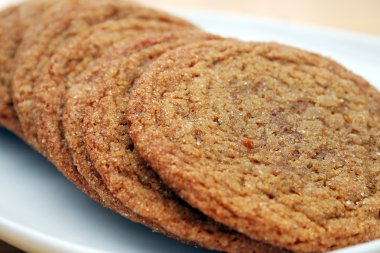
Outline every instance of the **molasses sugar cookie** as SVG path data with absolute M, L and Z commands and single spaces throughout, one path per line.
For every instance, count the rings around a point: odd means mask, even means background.
M 36 118 L 35 100 L 33 99 L 34 89 L 39 80 L 40 73 L 43 71 L 50 59 L 62 45 L 66 44 L 77 35 L 92 26 L 108 20 L 119 20 L 128 17 L 133 17 L 148 18 L 152 16 L 156 16 L 157 11 L 139 6 L 128 1 L 108 0 L 90 1 L 92 0 L 72 0 L 70 1 L 62 1 L 43 15 L 38 25 L 29 30 L 25 35 L 27 39 L 22 42 L 16 56 L 17 66 L 12 87 L 15 106 L 24 134 L 25 139 L 40 151 L 45 151 L 41 147 L 37 140 L 37 130 L 33 120 Z M 178 20 L 178 22 L 182 22 L 184 26 L 193 26 L 186 22 Z M 167 16 L 161 16 L 162 20 L 166 20 Z
M 136 149 L 144 159 L 175 192 L 193 206 L 212 218 L 254 239 L 299 252 L 320 252 L 380 238 L 380 93 L 364 80 L 333 61 L 312 53 L 273 43 L 248 43 L 232 41 L 208 41 L 192 44 L 167 53 L 152 64 L 132 89 L 127 110 L 130 133 Z
M 30 1 L 22 3 L 19 5 L 10 7 L 0 12 L 0 124 L 17 134 L 17 135 L 21 136 L 21 128 L 15 111 L 14 110 L 10 91 L 14 69 L 14 57 L 23 37 L 24 32 L 38 19 L 39 15 L 52 6 L 55 1 L 51 0 L 38 0 L 36 1 Z
M 71 85 L 75 84 L 75 79 L 94 63 L 110 45 L 122 39 L 127 41 L 140 37 L 144 34 L 159 34 L 166 31 L 193 29 L 190 25 L 184 26 L 181 20 L 160 12 L 153 12 L 147 17 L 129 17 L 119 20 L 111 20 L 94 26 L 76 36 L 71 42 L 57 50 L 57 52 L 46 65 L 42 71 L 38 80 L 35 84 L 33 93 L 30 98 L 33 102 L 34 118 L 34 122 L 37 132 L 37 139 L 41 148 L 48 158 L 56 164 L 58 168 L 66 174 L 76 170 L 74 165 L 78 165 L 77 169 L 81 173 L 92 188 L 98 192 L 106 204 L 115 202 L 115 200 L 102 185 L 101 181 L 97 174 L 92 172 L 86 172 L 86 166 L 82 166 L 72 163 L 71 155 L 64 137 L 63 129 L 61 121 L 63 104 L 66 91 Z M 74 148 L 72 152 L 78 152 Z
M 65 132 L 73 154 L 80 167 L 90 165 L 86 176 L 97 173 L 101 175 L 106 186 L 121 202 L 133 212 L 151 222 L 150 227 L 179 240 L 211 249 L 230 252 L 283 252 L 283 251 L 265 244 L 251 240 L 244 236 L 230 230 L 206 217 L 183 202 L 161 182 L 157 176 L 145 163 L 134 148 L 128 134 L 128 129 L 125 119 L 125 106 L 128 101 L 127 96 L 128 90 L 154 59 L 167 51 L 192 42 L 207 40 L 221 40 L 215 36 L 194 31 L 192 32 L 175 32 L 157 36 L 150 36 L 132 41 L 125 41 L 118 43 L 109 50 L 94 67 L 92 74 L 87 74 L 87 79 L 80 82 L 69 90 L 65 106 L 65 111 L 63 119 Z
M 37 117 L 36 101 L 34 99 L 34 90 L 39 80 L 40 73 L 43 73 L 52 56 L 61 48 L 65 45 L 69 44 L 75 37 L 93 26 L 106 21 L 119 20 L 129 17 L 141 18 L 153 16 L 156 11 L 139 6 L 125 1 L 109 0 L 92 1 L 90 0 L 74 0 L 60 2 L 44 14 L 38 25 L 28 30 L 25 36 L 29 40 L 24 40 L 19 49 L 16 58 L 18 64 L 15 72 L 14 81 L 12 85 L 13 93 L 13 99 L 23 131 L 25 139 L 45 155 L 48 156 L 42 145 L 37 140 L 37 130 L 33 122 Z M 96 200 L 103 202 L 94 189 L 90 188 L 85 180 L 78 172 L 72 162 L 71 156 L 67 156 L 66 159 L 56 159 L 51 161 L 57 165 L 60 171 L 75 184 Z M 184 21 L 179 21 L 186 25 L 192 26 Z M 47 94 L 52 91 L 46 90 Z M 165 20 L 166 16 L 161 18 Z M 50 88 L 54 90 L 55 86 Z
M 34 126 L 34 104 L 32 100 L 33 88 L 41 72 L 56 50 L 66 43 L 73 37 L 89 27 L 110 18 L 115 18 L 126 15 L 139 7 L 125 2 L 113 1 L 70 0 L 59 2 L 42 15 L 39 22 L 28 30 L 24 35 L 24 39 L 19 47 L 16 56 L 16 66 L 12 86 L 12 97 L 17 114 L 20 121 L 24 139 L 41 153 L 42 150 L 38 144 L 36 137 L 36 130 Z M 104 203 L 95 190 L 90 188 L 82 177 L 72 165 L 71 157 L 67 157 L 66 164 L 61 165 L 60 171 L 78 187 L 91 197 L 104 205 Z

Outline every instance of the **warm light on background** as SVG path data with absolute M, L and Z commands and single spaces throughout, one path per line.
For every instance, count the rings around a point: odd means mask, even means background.
M 150 6 L 173 9 L 175 8 L 208 11 L 218 11 L 229 12 L 246 16 L 256 16 L 307 24 L 310 24 L 343 29 L 380 36 L 380 0 L 139 0 L 139 2 L 144 3 Z

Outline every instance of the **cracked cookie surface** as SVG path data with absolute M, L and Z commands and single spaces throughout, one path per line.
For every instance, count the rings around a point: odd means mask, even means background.
M 64 103 L 64 99 L 66 92 L 72 85 L 76 84 L 77 78 L 82 75 L 86 75 L 87 70 L 114 43 L 120 40 L 131 40 L 142 36 L 145 34 L 159 34 L 167 31 L 178 30 L 195 29 L 194 27 L 177 18 L 172 17 L 165 13 L 157 12 L 153 12 L 147 17 L 138 18 L 130 17 L 120 20 L 112 20 L 96 25 L 77 35 L 71 42 L 57 50 L 58 51 L 50 60 L 46 65 L 34 87 L 34 91 L 32 95 L 34 115 L 34 124 L 37 130 L 37 139 L 41 148 L 48 157 L 51 160 L 62 170 L 66 171 L 75 170 L 75 156 L 74 159 L 74 164 L 69 162 L 72 155 L 67 145 L 61 119 Z M 105 189 L 93 183 L 100 180 L 97 176 L 86 169 L 86 166 L 77 166 L 79 173 L 83 176 L 85 181 L 101 196 L 105 204 L 114 202 L 116 200 Z M 138 10 L 134 15 L 138 16 Z
M 252 238 L 300 252 L 320 252 L 380 238 L 380 93 L 364 80 L 333 61 L 315 54 L 274 43 L 252 43 L 221 41 L 213 41 L 194 44 L 169 52 L 153 63 L 132 90 L 127 112 L 131 136 L 136 148 L 162 179 L 190 204 L 216 220 Z
M 41 85 L 40 74 L 45 72 L 52 57 L 66 45 L 70 44 L 77 36 L 97 25 L 107 22 L 122 20 L 129 18 L 144 18 L 155 17 L 159 18 L 164 22 L 168 17 L 163 15 L 159 17 L 157 11 L 137 5 L 128 1 L 108 0 L 93 1 L 89 0 L 66 0 L 58 3 L 48 11 L 43 14 L 38 25 L 28 30 L 25 36 L 29 39 L 22 42 L 16 56 L 17 65 L 12 86 L 14 104 L 19 118 L 25 139 L 40 152 L 53 162 L 63 174 L 81 189 L 94 199 L 106 206 L 105 202 L 95 189 L 91 188 L 74 165 L 71 157 L 66 150 L 66 146 L 60 142 L 52 143 L 56 141 L 56 135 L 49 135 L 49 141 L 45 138 L 38 139 L 38 133 L 44 132 L 56 134 L 58 129 L 39 129 L 35 123 L 39 119 L 41 106 L 50 99 L 45 111 L 54 111 L 55 101 L 61 97 L 49 97 L 49 94 L 58 95 L 62 86 L 48 85 L 47 89 L 37 89 Z M 61 77 L 67 74 L 67 69 L 62 68 L 63 73 L 58 73 Z M 70 74 L 74 75 L 75 70 L 69 70 Z M 78 52 L 78 58 L 84 55 Z M 37 92 L 42 96 L 35 96 Z M 49 123 L 49 118 L 44 118 Z M 187 21 L 181 21 L 185 25 Z M 75 61 L 80 62 L 80 58 Z
M 13 102 L 11 96 L 11 86 L 15 64 L 15 55 L 18 48 L 23 39 L 23 36 L 26 30 L 36 22 L 38 22 L 38 18 L 41 14 L 52 6 L 56 2 L 53 0 L 39 0 L 35 1 L 28 1 L 1 11 L 0 16 L 0 124 L 4 126 L 21 137 L 22 133 L 18 118 L 13 106 Z
M 157 17 L 158 11 L 140 6 L 129 1 L 107 0 L 68 0 L 61 1 L 42 16 L 38 25 L 29 29 L 25 35 L 28 39 L 23 41 L 20 46 L 16 56 L 17 65 L 14 76 L 12 87 L 14 105 L 16 109 L 24 134 L 24 138 L 40 151 L 44 154 L 44 150 L 38 140 L 37 135 L 38 130 L 34 123 L 34 119 L 38 117 L 38 113 L 34 107 L 36 103 L 33 96 L 38 83 L 40 74 L 45 70 L 46 66 L 50 59 L 62 46 L 67 44 L 79 34 L 93 26 L 106 21 L 126 19 L 127 17 L 142 18 Z M 162 15 L 161 18 L 163 22 L 168 18 Z M 190 25 L 187 21 L 182 21 L 183 25 Z
M 215 36 L 195 31 L 186 33 L 182 31 L 155 36 L 149 36 L 131 41 L 124 41 L 116 44 L 94 67 L 92 74 L 87 75 L 87 80 L 80 82 L 68 92 L 63 120 L 68 133 L 77 133 L 68 138 L 78 163 L 85 167 L 89 158 L 93 167 L 88 169 L 100 174 L 106 187 L 126 206 L 139 215 L 151 222 L 150 227 L 179 240 L 207 248 L 230 252 L 285 252 L 269 245 L 251 240 L 244 236 L 228 229 L 206 217 L 186 204 L 164 185 L 158 177 L 145 163 L 134 148 L 128 134 L 125 118 L 125 108 L 128 101 L 126 94 L 135 81 L 154 60 L 167 51 L 195 41 L 222 39 Z

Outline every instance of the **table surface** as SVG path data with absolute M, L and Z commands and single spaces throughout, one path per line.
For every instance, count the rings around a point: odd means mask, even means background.
M 380 0 L 374 0 L 286 0 L 233 0 L 179 0 L 175 1 L 171 0 L 138 0 L 140 2 L 153 7 L 174 9 L 178 8 L 182 9 L 222 11 L 245 16 L 254 16 L 300 23 L 331 27 L 348 30 L 371 35 L 380 36 Z M 0 253 L 20 253 L 21 251 L 8 245 L 0 240 Z

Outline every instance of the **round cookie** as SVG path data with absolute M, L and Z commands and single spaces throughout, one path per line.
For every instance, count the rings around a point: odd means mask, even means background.
M 111 0 L 101 0 L 97 1 L 87 0 L 67 0 L 58 4 L 45 13 L 41 18 L 41 22 L 26 33 L 25 38 L 29 38 L 22 42 L 16 56 L 17 65 L 12 86 L 14 104 L 19 118 L 25 139 L 39 151 L 44 151 L 37 139 L 37 130 L 34 124 L 34 119 L 37 118 L 36 113 L 35 101 L 33 100 L 34 88 L 40 75 L 46 67 L 50 59 L 62 46 L 66 45 L 79 34 L 93 26 L 106 21 L 124 19 L 128 17 L 141 18 L 155 16 L 157 12 L 125 1 Z M 100 196 L 91 188 L 73 165 L 72 158 L 68 155 L 66 159 L 56 160 L 64 164 L 56 164 L 58 168 L 67 178 L 93 198 L 105 205 Z M 184 21 L 180 21 L 185 27 L 188 23 Z
M 68 0 L 59 3 L 41 17 L 41 22 L 30 30 L 25 35 L 26 39 L 21 44 L 16 56 L 17 64 L 14 77 L 14 81 L 12 85 L 13 99 L 15 106 L 24 134 L 25 139 L 38 150 L 43 151 L 37 140 L 37 130 L 34 124 L 34 118 L 36 118 L 35 104 L 33 98 L 34 87 L 37 82 L 40 74 L 46 66 L 46 64 L 61 46 L 68 43 L 72 38 L 92 26 L 108 20 L 115 20 L 124 19 L 127 17 L 144 18 L 157 17 L 157 11 L 139 6 L 135 4 L 125 1 L 111 0 L 101 0 L 97 1 L 87 0 Z M 161 14 L 160 16 L 164 22 L 170 16 Z M 186 22 L 178 19 L 184 26 L 193 26 Z
M 232 41 L 213 41 L 192 44 L 166 54 L 152 64 L 131 92 L 127 109 L 130 134 L 137 150 L 167 184 L 189 203 L 210 217 L 254 239 L 299 252 L 320 252 L 380 238 L 380 93 L 364 80 L 333 61 L 312 53 L 273 43 L 248 43 Z
M 79 34 L 68 44 L 57 50 L 56 54 L 52 56 L 50 61 L 43 70 L 34 86 L 34 90 L 30 100 L 33 102 L 34 116 L 34 125 L 37 130 L 37 137 L 40 147 L 48 158 L 56 164 L 58 168 L 66 174 L 76 170 L 82 175 L 86 181 L 100 196 L 103 200 L 105 206 L 108 203 L 113 203 L 118 206 L 117 202 L 113 196 L 104 188 L 100 178 L 97 174 L 92 171 L 86 171 L 86 166 L 76 166 L 72 163 L 70 151 L 65 140 L 61 120 L 64 98 L 66 91 L 70 86 L 75 84 L 76 77 L 83 73 L 86 73 L 86 69 L 101 56 L 103 52 L 115 42 L 121 40 L 131 40 L 146 34 L 158 34 L 166 31 L 191 29 L 187 26 L 184 26 L 175 18 L 170 17 L 163 13 L 157 12 L 148 17 L 136 18 L 130 17 L 120 20 L 111 20 L 94 26 Z M 77 152 L 74 148 L 73 152 Z
M 0 124 L 12 131 L 21 137 L 22 134 L 16 112 L 14 110 L 10 89 L 12 81 L 14 66 L 14 57 L 20 43 L 21 43 L 24 32 L 29 28 L 38 17 L 43 12 L 56 2 L 52 0 L 41 0 L 39 1 L 28 1 L 16 6 L 10 7 L 0 12 Z
M 167 51 L 195 41 L 221 39 L 215 36 L 197 32 L 177 32 L 156 36 L 148 36 L 131 42 L 125 41 L 118 43 L 109 50 L 94 67 L 92 73 L 87 74 L 87 80 L 80 81 L 77 85 L 72 87 L 67 94 L 64 117 L 64 129 L 75 160 L 83 166 L 94 164 L 89 169 L 101 175 L 106 186 L 121 202 L 133 212 L 151 222 L 151 227 L 182 241 L 212 249 L 229 252 L 283 252 L 283 251 L 262 243 L 251 240 L 216 223 L 184 203 L 161 182 L 156 174 L 148 167 L 135 150 L 129 137 L 124 115 L 127 100 L 125 96 L 129 89 L 152 61 Z
M 12 97 L 17 114 L 20 121 L 24 139 L 38 151 L 42 151 L 36 139 L 36 130 L 33 124 L 34 104 L 31 100 L 33 92 L 33 87 L 44 67 L 56 50 L 69 41 L 73 37 L 89 27 L 112 17 L 118 17 L 121 12 L 129 13 L 138 7 L 124 2 L 121 6 L 118 1 L 112 1 L 108 4 L 104 1 L 78 0 L 66 0 L 58 3 L 47 11 L 40 17 L 40 21 L 28 30 L 24 35 L 24 39 L 20 45 L 16 55 L 16 66 L 12 86 Z M 59 170 L 71 181 L 79 188 L 92 198 L 104 205 L 103 201 L 96 191 L 88 186 L 85 180 L 72 165 L 72 157 L 67 157 L 64 165 L 60 165 Z

